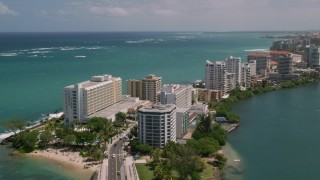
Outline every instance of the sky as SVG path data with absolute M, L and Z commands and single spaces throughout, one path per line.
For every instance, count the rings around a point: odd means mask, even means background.
M 38 32 L 77 31 L 270 31 L 285 30 L 289 31 L 304 30 L 320 30 L 320 0 L 0 0 L 0 32 Z

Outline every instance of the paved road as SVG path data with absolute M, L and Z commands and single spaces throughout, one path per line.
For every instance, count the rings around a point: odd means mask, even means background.
M 121 180 L 121 174 L 124 174 L 123 160 L 124 158 L 123 152 L 122 150 L 124 141 L 123 140 L 119 140 L 110 148 L 108 158 L 108 180 Z M 114 154 L 114 158 L 113 156 Z

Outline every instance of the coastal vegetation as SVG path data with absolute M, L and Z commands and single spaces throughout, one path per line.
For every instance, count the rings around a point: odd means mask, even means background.
M 95 117 L 90 119 L 84 123 L 79 123 L 77 122 L 73 123 L 71 128 L 63 124 L 63 119 L 53 119 L 48 121 L 44 121 L 42 126 L 36 127 L 37 128 L 26 129 L 25 121 L 19 119 L 15 119 L 7 121 L 0 121 L 1 126 L 16 133 L 12 136 L 7 138 L 7 142 L 11 142 L 12 146 L 22 153 L 28 153 L 37 150 L 44 150 L 48 148 L 60 149 L 62 148 L 80 152 L 80 155 L 90 161 L 100 161 L 106 157 L 104 153 L 106 149 L 105 142 L 112 142 L 112 137 L 116 135 L 120 132 L 122 132 L 122 128 L 128 123 L 125 121 L 126 115 L 125 113 L 117 113 L 116 121 L 112 122 L 108 119 L 99 117 Z
M 132 140 L 130 144 L 133 152 L 143 155 L 151 155 L 152 161 L 147 165 L 153 172 L 153 177 L 156 179 L 201 179 L 201 175 L 204 170 L 209 171 L 207 166 L 216 167 L 222 170 L 226 162 L 226 158 L 218 152 L 224 144 L 225 146 L 227 133 L 220 125 L 214 122 L 214 117 L 211 115 L 198 116 L 199 122 L 195 131 L 193 134 L 193 139 L 187 140 L 187 144 L 180 144 L 170 141 L 166 145 L 163 149 L 157 148 L 153 148 L 146 144 L 142 144 L 137 140 Z M 210 177 L 205 179 L 211 179 L 213 175 L 213 170 L 211 170 Z

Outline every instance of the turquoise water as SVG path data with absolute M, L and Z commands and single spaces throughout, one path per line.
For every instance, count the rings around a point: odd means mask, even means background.
M 204 77 L 205 59 L 215 60 L 224 59 L 230 55 L 246 58 L 246 50 L 255 49 L 268 49 L 271 44 L 272 39 L 259 38 L 265 34 L 257 33 L 0 33 L 0 119 L 8 119 L 15 116 L 21 117 L 27 120 L 33 120 L 44 114 L 58 110 L 62 110 L 62 88 L 68 85 L 89 79 L 93 75 L 110 73 L 114 76 L 120 76 L 123 80 L 123 92 L 126 92 L 125 80 L 133 78 L 142 78 L 151 73 L 162 76 L 164 83 L 187 83 Z M 7 179 L 27 179 L 35 175 L 39 180 L 54 176 L 60 179 L 68 176 L 57 169 L 52 167 L 52 171 L 45 170 L 39 161 L 15 160 L 6 160 L 7 154 L 2 152 L 8 150 L 1 145 L 0 150 L 0 174 Z M 25 170 L 20 171 L 21 167 Z
M 292 89 L 287 89 L 256 96 L 248 100 L 237 103 L 234 107 L 234 111 L 240 115 L 241 119 L 241 126 L 234 132 L 229 135 L 228 141 L 237 153 L 241 161 L 237 167 L 227 167 L 224 179 L 229 180 L 267 180 L 271 179 L 275 180 L 298 179 L 320 179 L 320 171 L 318 170 L 320 157 L 320 145 L 317 140 L 320 135 L 320 83 L 318 83 Z

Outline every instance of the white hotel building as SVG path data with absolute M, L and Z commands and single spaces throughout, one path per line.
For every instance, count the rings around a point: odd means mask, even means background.
M 170 85 L 164 85 L 161 90 L 161 92 L 159 95 L 159 100 L 161 104 L 174 104 L 178 107 L 183 108 L 187 108 L 191 107 L 192 103 L 192 93 L 193 89 L 192 85 L 186 85 L 172 84 Z
M 63 105 L 65 117 L 65 124 L 70 125 L 73 121 L 84 122 L 91 115 L 116 103 L 121 101 L 122 97 L 122 82 L 121 78 L 117 77 L 113 77 L 110 75 L 102 75 L 100 76 L 92 76 L 91 80 L 79 83 L 65 87 L 63 95 L 64 101 L 64 105 Z
M 156 105 L 139 108 L 137 112 L 138 130 L 138 134 L 140 142 L 155 147 L 159 147 L 161 148 L 165 146 L 168 141 L 176 142 L 176 106 L 172 104 L 168 105 Z

